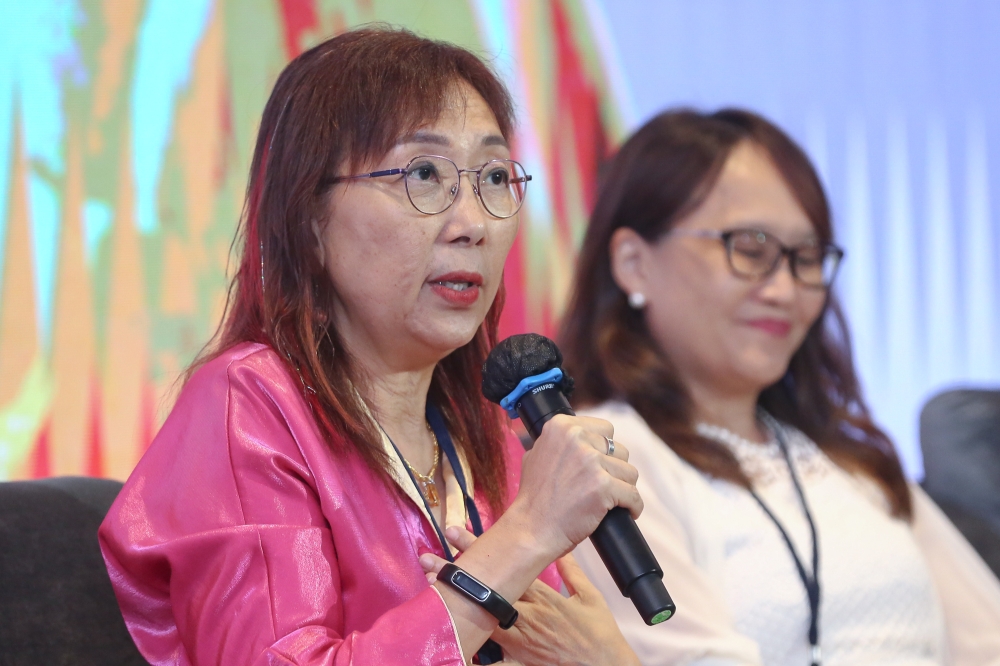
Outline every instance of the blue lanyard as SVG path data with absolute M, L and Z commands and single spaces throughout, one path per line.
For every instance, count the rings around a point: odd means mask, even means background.
M 448 431 L 443 417 L 437 407 L 428 402 L 425 414 L 428 423 L 433 431 L 441 450 L 444 454 L 460 487 L 468 516 L 475 536 L 481 536 L 484 531 L 478 509 L 468 491 L 468 485 L 453 442 Z M 484 665 L 497 663 L 503 660 L 502 648 L 489 638 L 478 652 L 479 663 Z M 434 517 L 429 504 L 423 494 L 419 492 L 428 517 L 439 539 L 446 559 L 450 562 L 454 562 L 454 556 L 441 528 Z M 404 467 L 415 488 L 419 488 L 417 481 L 398 448 L 387 433 L 383 430 L 400 460 L 404 462 Z
M 426 410 L 426 418 L 436 437 L 440 448 L 447 458 L 452 470 L 461 489 L 467 513 L 473 528 L 473 532 L 477 537 L 482 535 L 484 531 L 478 509 L 468 491 L 468 487 L 456 449 L 448 431 L 443 417 L 435 405 L 428 403 Z

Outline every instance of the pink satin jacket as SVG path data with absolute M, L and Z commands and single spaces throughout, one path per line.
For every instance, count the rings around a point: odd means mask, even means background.
M 453 619 L 436 590 L 428 584 L 417 559 L 424 551 L 443 555 L 436 533 L 410 491 L 387 485 L 354 456 L 335 457 L 319 432 L 298 378 L 290 376 L 274 351 L 260 344 L 240 344 L 202 367 L 186 385 L 165 424 L 123 488 L 99 532 L 102 550 L 125 621 L 140 651 L 152 664 L 351 664 L 460 665 L 464 663 Z M 507 441 L 508 497 L 516 495 L 523 451 L 512 433 Z M 486 528 L 495 520 L 479 492 L 474 497 Z M 559 580 L 551 566 L 541 578 L 556 588 Z

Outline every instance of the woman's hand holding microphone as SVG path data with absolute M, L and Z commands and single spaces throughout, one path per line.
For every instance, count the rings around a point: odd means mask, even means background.
M 546 423 L 533 448 L 524 455 L 518 495 L 501 520 L 515 520 L 529 532 L 542 550 L 547 564 L 570 551 L 578 544 L 591 535 L 608 511 L 616 506 L 627 508 L 634 518 L 638 517 L 644 505 L 635 485 L 639 474 L 636 468 L 628 463 L 628 449 L 618 441 L 611 445 L 615 431 L 611 423 L 602 419 L 577 416 L 558 415 Z
M 559 414 L 546 423 L 533 448 L 524 455 L 518 494 L 506 512 L 478 539 L 464 530 L 449 528 L 445 535 L 463 555 L 457 564 L 514 603 L 521 616 L 510 630 L 495 629 L 496 621 L 484 615 L 469 618 L 482 630 L 488 629 L 511 657 L 524 664 L 578 663 L 583 664 L 639 664 L 625 641 L 603 599 L 567 553 L 592 534 L 610 509 L 621 505 L 637 518 L 644 506 L 635 485 L 639 473 L 628 461 L 628 448 L 613 440 L 613 426 L 605 420 Z M 568 599 L 535 579 L 547 565 L 555 561 L 571 595 Z M 427 553 L 419 560 L 432 583 L 445 561 Z M 451 607 L 454 592 L 438 581 L 436 586 Z

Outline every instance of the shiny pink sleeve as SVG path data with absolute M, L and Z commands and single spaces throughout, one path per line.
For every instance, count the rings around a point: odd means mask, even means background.
M 210 368 L 210 364 L 191 380 L 157 438 L 129 480 L 100 530 L 101 546 L 126 623 L 140 649 L 153 664 L 431 664 L 459 666 L 464 663 L 451 616 L 439 595 L 430 586 L 383 614 L 363 630 L 340 635 L 346 621 L 340 564 L 331 526 L 338 520 L 337 497 L 354 489 L 323 479 L 323 498 L 334 497 L 333 506 L 323 505 L 309 461 L 320 441 L 304 402 L 292 395 L 297 387 L 288 380 L 277 381 L 246 365 Z

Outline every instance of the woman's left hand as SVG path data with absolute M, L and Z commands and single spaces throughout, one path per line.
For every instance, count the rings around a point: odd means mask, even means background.
M 520 663 L 526 666 L 560 664 L 594 665 L 619 664 L 639 664 L 638 659 L 626 642 L 600 592 L 591 584 L 570 554 L 555 562 L 570 595 L 566 597 L 536 579 L 520 599 L 514 604 L 519 614 L 517 622 L 508 630 L 497 629 L 491 637 L 504 648 L 507 663 Z M 465 529 L 451 527 L 446 530 L 446 538 L 460 551 L 465 551 L 477 538 Z M 429 553 L 421 556 L 420 561 L 429 582 L 433 583 L 445 560 Z

